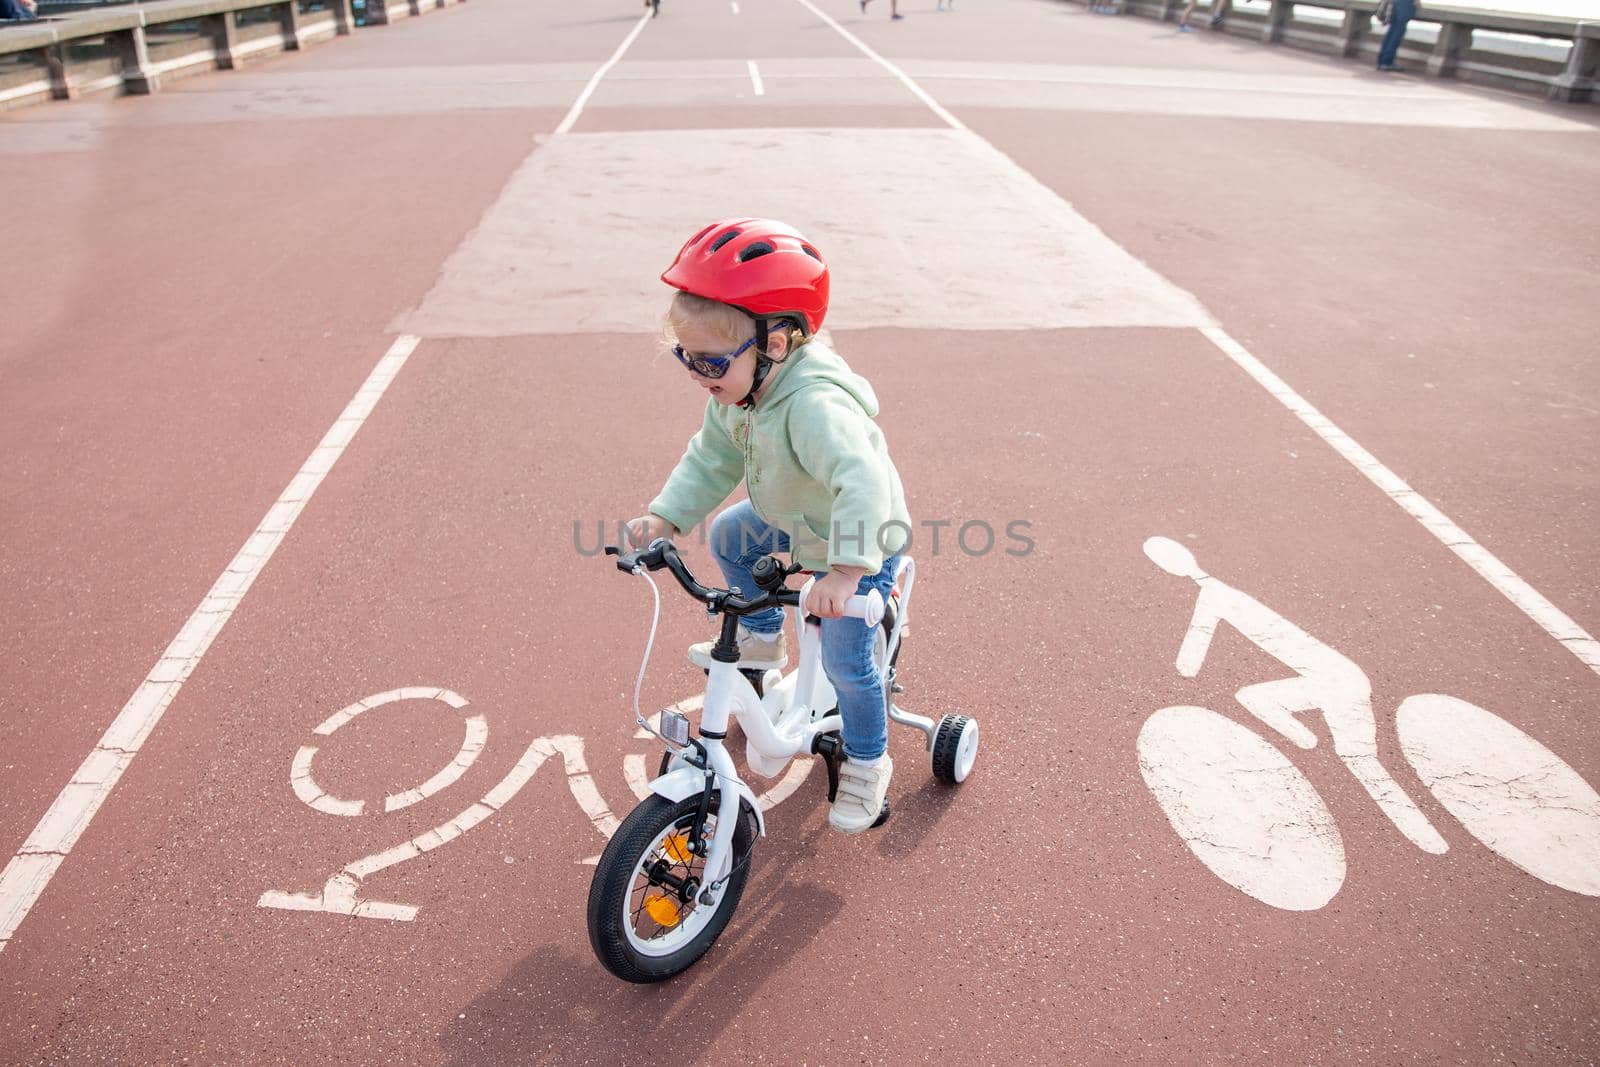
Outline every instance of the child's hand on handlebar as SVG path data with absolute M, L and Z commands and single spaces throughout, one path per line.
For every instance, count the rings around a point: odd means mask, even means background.
M 816 580 L 807 598 L 806 610 L 820 618 L 837 618 L 842 617 L 848 599 L 855 594 L 861 578 L 866 572 L 861 568 L 832 569 L 824 576 Z
M 646 548 L 658 537 L 673 537 L 678 531 L 666 520 L 651 513 L 630 520 L 626 525 L 627 536 L 635 548 Z

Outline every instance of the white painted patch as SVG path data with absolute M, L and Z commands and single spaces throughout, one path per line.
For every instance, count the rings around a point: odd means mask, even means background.
M 1440 541 L 1595 673 L 1600 674 L 1600 644 L 1574 621 L 1475 540 L 1315 408 L 1222 329 L 1209 325 L 1201 331 L 1224 353 Z
M 750 59 L 747 63 L 749 73 L 753 88 L 754 94 L 758 96 L 764 95 L 764 90 L 761 78 L 756 62 Z
M 1448 845 L 1378 759 L 1370 682 L 1358 665 L 1251 596 L 1204 572 L 1187 547 L 1167 537 L 1151 537 L 1143 545 L 1146 556 L 1168 573 L 1194 581 L 1198 588 L 1197 602 L 1174 664 L 1180 676 L 1197 677 L 1220 622 L 1228 623 L 1259 648 L 1295 672 L 1294 676 L 1246 686 L 1235 697 L 1252 715 L 1303 749 L 1314 748 L 1317 736 L 1296 717 L 1310 711 L 1320 712 L 1332 736 L 1335 753 L 1397 828 L 1422 850 L 1437 854 L 1447 851 Z
M 904 104 L 907 91 L 933 99 L 925 84 L 948 106 L 1218 117 L 1286 121 L 1467 129 L 1526 130 L 1594 134 L 1596 127 L 1552 109 L 1458 90 L 1445 81 L 1360 79 L 1332 67 L 1329 74 L 1255 74 L 1233 71 L 1067 64 L 990 63 L 953 59 L 906 60 L 904 70 L 873 57 L 764 57 L 764 77 L 784 79 L 786 100 L 805 106 Z M 76 103 L 71 117 L 8 115 L 0 155 L 91 150 L 104 130 L 185 124 L 386 115 L 397 116 L 572 107 L 575 92 L 595 78 L 592 65 L 556 62 L 326 70 L 299 67 L 231 72 L 224 85 L 166 94 L 161 108 L 129 112 L 101 99 Z M 728 82 L 749 77 L 742 63 L 730 60 L 698 62 L 690 69 L 674 60 L 624 60 L 606 72 L 583 105 L 665 109 L 724 104 Z M 1 91 L 0 96 L 48 93 L 46 81 Z M 118 74 L 83 85 L 84 93 L 121 84 Z M 239 46 L 245 49 L 279 46 L 275 37 Z M 647 92 L 629 83 L 650 81 Z
M 786 219 L 813 236 L 829 259 L 835 295 L 828 324 L 836 328 L 876 326 L 989 329 L 1089 326 L 1203 326 L 1212 323 L 1197 301 L 1133 258 L 1052 192 L 984 141 L 960 130 L 834 130 L 781 129 L 632 132 L 556 137 L 527 159 L 477 228 L 453 254 L 419 310 L 403 318 L 408 329 L 429 335 L 495 336 L 603 331 L 654 333 L 669 294 L 649 264 L 667 264 L 695 221 L 747 210 Z M 751 160 L 806 159 L 806 166 L 751 167 Z M 984 204 L 984 226 L 974 229 L 969 206 Z M 740 206 L 727 200 L 730 181 L 741 190 Z
M 1600 897 L 1600 795 L 1570 766 L 1537 741 L 1494 714 L 1464 700 L 1436 693 L 1409 697 L 1401 705 L 1396 720 L 1402 749 L 1417 773 L 1443 805 L 1485 846 L 1541 881 L 1581 894 Z
M 1031 110 L 1154 115 L 1450 129 L 1526 130 L 1594 134 L 1593 125 L 1562 116 L 1558 111 L 1461 91 L 1447 84 L 1418 79 L 1388 80 L 1351 77 L 1348 71 L 1332 67 L 1327 74 L 1257 74 L 1235 71 L 1096 65 L 995 63 L 933 59 L 905 61 L 905 69 L 936 92 L 949 107 L 1020 108 Z
M 320 443 L 185 624 L 16 854 L 0 875 L 0 950 L 7 943 L 61 864 L 285 536 L 323 479 L 419 343 L 416 336 L 402 336 L 393 343 Z
M 1143 725 L 1137 745 L 1141 774 L 1174 829 L 1203 864 L 1224 881 L 1259 901 L 1284 910 L 1309 911 L 1324 907 L 1340 889 L 1346 874 L 1345 853 L 1334 819 L 1310 782 L 1274 747 L 1253 732 L 1206 708 L 1179 706 L 1160 709 Z

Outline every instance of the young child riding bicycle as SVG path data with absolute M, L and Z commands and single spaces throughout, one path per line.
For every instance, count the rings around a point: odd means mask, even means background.
M 703 423 L 646 514 L 628 522 L 629 536 L 639 545 L 695 527 L 743 482 L 749 498 L 722 511 L 710 526 L 711 547 L 730 588 L 756 593 L 751 567 L 765 555 L 789 552 L 801 567 L 819 574 L 806 607 L 821 620 L 821 661 L 838 697 L 846 758 L 828 822 L 846 834 L 870 829 L 881 813 L 893 767 L 887 752 L 887 698 L 873 657 L 874 631 L 860 619 L 841 616 L 847 598 L 876 588 L 886 600 L 911 529 L 900 478 L 874 419 L 879 409 L 872 386 L 816 337 L 828 309 L 829 271 L 820 253 L 797 230 L 773 220 L 736 217 L 704 228 L 686 243 L 661 279 L 678 290 L 665 317 L 674 355 L 709 394 Z M 739 640 L 740 670 L 780 669 L 788 662 L 781 607 L 743 620 Z M 691 662 L 710 668 L 712 642 L 690 646 Z

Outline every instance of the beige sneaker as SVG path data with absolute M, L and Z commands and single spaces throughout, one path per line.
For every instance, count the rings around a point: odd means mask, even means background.
M 781 631 L 775 641 L 765 641 L 740 627 L 738 645 L 740 657 L 737 667 L 742 670 L 756 670 L 783 669 L 787 662 L 786 637 Z M 715 643 L 709 641 L 690 645 L 687 656 L 692 664 L 709 670 L 715 661 L 710 656 Z
M 893 769 L 893 761 L 886 756 L 882 764 L 872 768 L 848 759 L 840 765 L 838 789 L 829 813 L 829 823 L 836 829 L 849 834 L 860 833 L 872 827 L 882 814 Z

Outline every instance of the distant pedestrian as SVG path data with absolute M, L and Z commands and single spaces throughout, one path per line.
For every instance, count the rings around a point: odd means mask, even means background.
M 0 20 L 30 20 L 37 17 L 37 7 L 36 0 L 0 0 Z
M 891 20 L 900 20 L 904 18 L 898 11 L 898 0 L 890 0 Z M 858 0 L 860 11 L 864 14 L 867 9 L 867 5 L 871 0 Z
M 1212 0 L 1208 24 L 1213 29 L 1219 28 L 1227 13 L 1231 10 L 1232 0 Z M 1189 0 L 1180 17 L 1178 28 L 1180 32 L 1192 32 L 1193 27 L 1190 23 L 1190 18 L 1197 5 L 1197 0 Z
M 1382 0 L 1375 15 L 1380 23 L 1388 23 L 1388 27 L 1381 44 L 1377 62 L 1377 71 L 1392 72 L 1400 69 L 1395 62 L 1409 22 L 1414 17 L 1416 10 L 1416 0 Z

